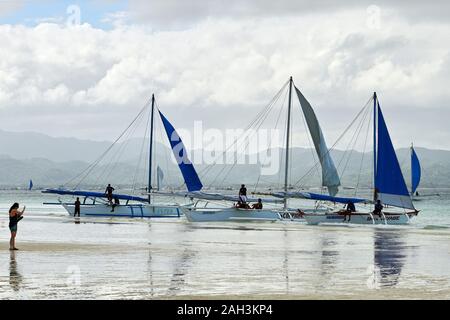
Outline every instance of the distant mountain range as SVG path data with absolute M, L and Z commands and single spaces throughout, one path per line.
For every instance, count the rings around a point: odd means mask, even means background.
M 90 171 L 85 171 L 112 143 L 107 141 L 100 142 L 70 138 L 56 138 L 36 133 L 28 132 L 14 133 L 0 130 L 0 188 L 19 187 L 26 188 L 31 178 L 36 188 L 57 187 L 65 184 L 78 175 L 69 185 L 73 185 L 80 181 L 83 187 L 102 186 L 107 183 L 125 187 L 132 185 L 144 187 L 147 181 L 147 141 L 140 139 L 133 139 L 116 145 L 101 162 Z M 230 165 L 216 164 L 212 166 L 197 164 L 196 167 L 206 187 L 226 188 L 244 183 L 253 188 L 257 185 L 262 188 L 281 187 L 283 181 L 283 166 L 276 174 L 260 176 L 260 163 Z M 332 156 L 341 176 L 341 182 L 344 187 L 370 187 L 372 183 L 372 157 L 370 153 L 363 154 L 359 152 L 334 150 Z M 450 187 L 450 151 L 416 148 L 423 169 L 421 187 Z M 319 186 L 321 181 L 320 166 L 313 167 L 317 162 L 313 150 L 305 148 L 293 148 L 292 152 L 290 184 L 295 188 Z M 175 163 L 171 161 L 171 151 L 165 145 L 157 144 L 155 150 L 155 161 L 164 170 L 164 185 L 182 186 L 182 178 Z M 396 151 L 407 183 L 409 186 L 409 148 L 403 148 Z M 284 149 L 272 149 L 272 154 L 278 154 L 280 162 L 283 163 Z M 86 177 L 82 180 L 83 172 Z

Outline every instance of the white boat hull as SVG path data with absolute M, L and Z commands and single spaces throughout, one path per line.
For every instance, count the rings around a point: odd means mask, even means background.
M 412 217 L 416 215 L 416 212 L 400 213 L 385 213 L 381 217 L 368 213 L 352 213 L 351 216 L 341 214 L 334 212 L 335 213 L 319 214 L 304 214 L 303 216 L 307 223 L 313 225 L 333 223 L 365 224 L 368 225 L 380 224 L 385 225 L 404 225 L 409 224 Z
M 119 205 L 115 206 L 114 211 L 112 211 L 112 206 L 105 204 L 83 204 L 80 208 L 80 216 L 96 216 L 119 217 L 153 218 L 160 217 L 180 217 L 181 211 L 179 206 L 171 205 L 159 205 L 139 204 Z M 63 206 L 69 214 L 69 215 L 74 216 L 75 205 L 71 204 L 62 204 Z
M 191 222 L 238 222 L 240 221 L 245 222 L 254 221 L 252 222 L 261 221 L 276 221 L 281 220 L 280 214 L 278 212 L 271 210 L 264 210 L 229 208 L 222 209 L 208 208 L 189 208 L 185 207 L 181 209 L 182 213 L 186 216 L 187 220 Z

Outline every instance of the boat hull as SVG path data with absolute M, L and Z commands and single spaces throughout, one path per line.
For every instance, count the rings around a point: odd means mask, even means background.
M 278 212 L 271 210 L 262 210 L 230 208 L 222 209 L 213 209 L 185 208 L 181 208 L 182 213 L 186 216 L 187 220 L 191 222 L 245 222 L 272 221 L 276 221 L 281 220 L 280 214 Z
M 380 217 L 377 215 L 373 215 L 369 213 L 352 213 L 351 216 L 338 213 L 318 214 L 304 214 L 303 216 L 307 223 L 311 225 L 316 225 L 324 223 L 341 223 L 358 224 L 373 225 L 377 224 L 386 225 L 404 225 L 409 224 L 412 217 L 417 214 L 414 212 L 407 213 L 385 213 Z
M 157 205 L 141 204 L 119 205 L 115 206 L 114 211 L 112 211 L 112 206 L 104 204 L 85 204 L 80 206 L 80 216 L 96 216 L 119 217 L 146 218 L 169 217 L 181 217 L 181 211 L 179 206 L 169 205 Z M 62 204 L 63 206 L 69 214 L 69 215 L 74 216 L 75 205 L 71 204 Z

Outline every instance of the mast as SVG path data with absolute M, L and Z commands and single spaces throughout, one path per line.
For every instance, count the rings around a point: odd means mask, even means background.
M 377 165 L 376 161 L 377 157 L 377 136 L 376 132 L 377 128 L 377 111 L 377 95 L 374 91 L 373 98 L 374 103 L 373 108 L 373 163 L 374 183 L 374 202 L 376 201 L 378 197 L 377 193 L 376 184 L 376 179 Z
M 151 203 L 151 194 L 150 194 L 152 190 L 152 159 L 153 141 L 154 121 L 154 110 L 155 98 L 153 93 L 152 95 L 152 99 L 150 117 L 150 123 L 149 154 L 149 165 L 148 186 L 148 202 Z
M 287 126 L 286 140 L 285 161 L 285 178 L 284 189 L 285 193 L 284 202 L 284 209 L 288 208 L 287 207 L 287 201 L 288 183 L 289 159 L 290 137 L 290 128 L 291 108 L 291 104 L 292 88 L 293 80 L 291 75 L 289 82 L 289 94 L 288 105 Z

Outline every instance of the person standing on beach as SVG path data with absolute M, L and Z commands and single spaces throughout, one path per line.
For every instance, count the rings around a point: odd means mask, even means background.
M 113 196 L 113 191 L 115 190 L 109 183 L 108 186 L 106 188 L 105 193 L 107 196 L 107 198 L 110 204 L 112 205 L 113 203 L 112 204 Z
M 18 211 L 19 207 L 19 203 L 14 203 L 9 210 L 9 228 L 11 232 L 10 245 L 10 250 L 18 250 L 15 246 L 15 240 L 17 232 L 17 226 L 19 221 L 23 218 L 23 214 L 25 210 L 25 205 L 22 211 Z
M 77 215 L 77 213 L 79 218 L 80 216 L 80 209 L 81 203 L 79 199 L 79 198 L 78 196 L 74 204 L 75 208 L 74 213 L 74 217 L 78 216 Z

